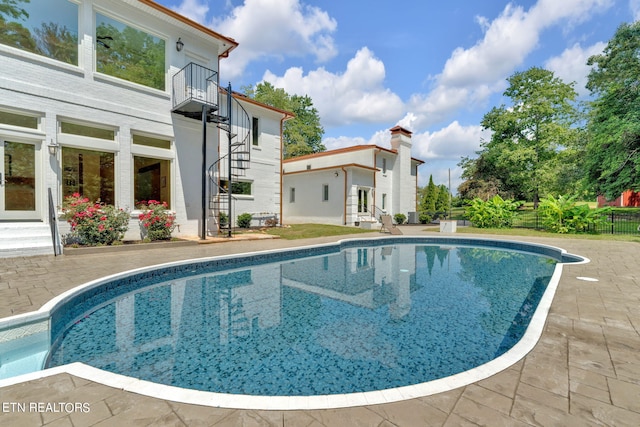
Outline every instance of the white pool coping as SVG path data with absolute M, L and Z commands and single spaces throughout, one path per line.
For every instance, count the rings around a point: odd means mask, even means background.
M 474 368 L 454 375 L 424 383 L 382 390 L 356 393 L 313 396 L 260 396 L 207 392 L 160 384 L 109 372 L 78 362 L 0 380 L 0 388 L 61 374 L 68 374 L 108 386 L 155 398 L 189 404 L 236 409 L 271 410 L 300 410 L 344 408 L 389 403 L 427 396 L 448 391 L 486 379 L 510 367 L 526 356 L 535 346 L 541 337 L 547 317 L 561 277 L 564 263 L 558 262 L 545 291 L 522 338 L 509 350 L 497 358 Z M 161 264 L 127 271 L 98 279 L 76 287 L 52 299 L 38 311 L 0 319 L 0 330 L 48 319 L 54 309 L 86 289 L 133 274 L 166 267 L 209 260 L 235 258 L 239 256 L 285 252 L 293 250 L 332 246 L 355 241 L 394 240 L 398 237 L 383 237 L 371 239 L 351 239 L 325 244 L 195 259 Z M 521 241 L 463 237 L 446 237 L 451 240 L 506 242 L 548 248 L 570 255 L 566 250 L 553 246 Z M 589 263 L 589 258 L 573 255 L 583 260 L 571 265 Z M 404 236 L 413 239 L 424 236 Z

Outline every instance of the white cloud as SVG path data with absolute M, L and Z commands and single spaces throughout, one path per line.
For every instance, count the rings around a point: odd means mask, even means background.
M 577 44 L 563 51 L 559 56 L 548 59 L 544 66 L 555 73 L 556 77 L 560 78 L 567 83 L 574 81 L 576 82 L 575 88 L 580 96 L 584 96 L 589 93 L 585 86 L 587 82 L 587 78 L 591 68 L 586 64 L 589 57 L 602 52 L 606 46 L 606 42 L 599 42 L 591 46 L 584 48 Z
M 633 16 L 634 21 L 640 20 L 640 0 L 629 0 L 629 7 Z
M 206 16 L 209 10 L 208 2 L 205 0 L 183 0 L 179 6 L 172 7 L 173 10 L 182 15 L 192 20 L 204 25 L 206 20 Z
M 305 76 L 303 69 L 297 67 L 289 68 L 283 76 L 278 76 L 267 70 L 262 79 L 271 83 L 276 87 L 280 87 L 290 94 L 307 95 L 311 97 L 315 106 L 318 110 L 323 126 L 347 125 L 355 122 L 366 123 L 386 123 L 394 122 L 400 118 L 404 112 L 404 106 L 402 100 L 389 89 L 384 87 L 385 69 L 383 62 L 375 56 L 367 47 L 359 50 L 348 63 L 344 73 L 332 73 L 321 67 L 309 72 Z
M 298 0 L 245 0 L 243 4 L 232 9 L 231 14 L 219 19 L 215 17 L 211 24 L 215 30 L 234 39 L 240 44 L 230 57 L 221 62 L 221 73 L 226 79 L 233 80 L 242 74 L 249 62 L 266 57 L 304 56 L 311 55 L 319 62 L 323 62 L 335 56 L 337 52 L 331 35 L 337 28 L 336 21 L 318 7 L 304 5 Z
M 445 64 L 441 73 L 435 77 L 434 89 L 426 95 L 420 94 L 414 95 L 410 101 L 409 111 L 415 116 L 414 124 L 419 127 L 427 126 L 448 118 L 452 112 L 470 105 L 481 105 L 491 94 L 504 88 L 504 79 L 516 69 L 537 46 L 541 32 L 547 28 L 561 22 L 566 25 L 582 22 L 593 14 L 611 5 L 612 0 L 540 0 L 526 12 L 522 7 L 508 4 L 499 16 L 491 22 L 482 17 L 476 17 L 476 21 L 485 29 L 484 37 L 471 47 L 455 49 Z
M 425 160 L 435 159 L 442 160 L 452 160 L 459 161 L 462 156 L 474 156 L 475 152 L 479 150 L 481 140 L 490 138 L 490 131 L 483 130 L 481 126 L 461 126 L 458 121 L 453 121 L 447 126 L 435 132 L 414 133 L 412 138 L 413 142 L 413 152 L 415 157 Z

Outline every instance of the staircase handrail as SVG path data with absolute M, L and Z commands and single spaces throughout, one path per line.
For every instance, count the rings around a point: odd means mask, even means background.
M 53 202 L 52 192 L 51 188 L 48 188 L 48 215 L 51 234 L 53 246 L 54 256 L 62 255 L 63 251 L 59 229 L 58 224 L 57 214 L 55 206 Z

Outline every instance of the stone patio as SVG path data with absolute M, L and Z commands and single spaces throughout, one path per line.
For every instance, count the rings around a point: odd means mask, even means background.
M 62 374 L 0 388 L 0 425 L 17 426 L 328 426 L 639 426 L 640 419 L 640 242 L 622 242 L 570 239 L 490 236 L 500 239 L 520 240 L 557 246 L 590 259 L 590 263 L 565 267 L 542 337 L 534 349 L 521 361 L 488 379 L 444 393 L 395 403 L 331 410 L 287 411 L 239 410 L 191 405 L 151 398 L 117 389 L 66 374 Z M 138 267 L 177 260 L 330 242 L 348 237 L 378 237 L 378 233 L 294 241 L 279 240 L 236 241 L 218 244 L 189 246 L 57 257 L 49 256 L 0 259 L 0 318 L 36 310 L 52 297 L 89 280 Z M 59 402 L 88 402 L 87 407 L 69 412 L 60 409 Z M 418 227 L 401 227 L 405 235 L 434 235 Z M 584 281 L 577 277 L 597 278 L 598 282 Z M 30 411 L 29 405 L 42 405 L 38 410 Z M 21 410 L 17 403 L 24 403 L 26 410 Z

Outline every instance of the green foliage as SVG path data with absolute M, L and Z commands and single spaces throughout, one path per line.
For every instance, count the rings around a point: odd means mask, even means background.
M 569 197 L 560 195 L 557 199 L 551 195 L 542 200 L 538 210 L 542 220 L 542 224 L 544 229 L 557 233 L 576 233 L 589 231 L 589 226 L 596 226 L 607 222 L 607 215 L 611 210 L 610 208 L 594 209 L 590 209 L 588 205 L 584 204 L 580 205 L 576 205 L 576 196 Z
M 237 223 L 238 227 L 243 228 L 249 228 L 251 224 L 252 219 L 252 215 L 249 213 L 244 213 L 237 216 Z
M 436 203 L 438 196 L 438 189 L 434 184 L 432 175 L 430 175 L 429 182 L 427 186 L 423 190 L 423 194 L 420 207 L 422 212 L 423 211 L 430 213 L 434 213 L 436 210 Z
M 511 200 L 505 200 L 498 195 L 485 202 L 478 198 L 473 199 L 469 205 L 465 210 L 465 214 L 475 227 L 482 228 L 511 228 L 517 210 L 521 203 Z
M 428 213 L 423 211 L 419 213 L 419 217 L 418 219 L 421 224 L 425 224 L 430 223 L 433 219 L 433 217 L 429 214 Z
M 435 208 L 437 212 L 442 214 L 442 216 L 446 217 L 449 210 L 450 202 L 449 193 L 449 189 L 444 185 L 440 185 L 438 188 L 438 196 L 436 202 Z
M 420 223 L 427 223 L 434 219 L 442 217 L 446 217 L 449 209 L 449 189 L 444 185 L 436 186 L 433 181 L 433 177 L 430 175 L 428 186 L 421 188 L 421 193 L 419 209 L 420 210 L 419 219 Z
M 492 132 L 491 139 L 480 144 L 482 148 L 477 159 L 464 158 L 459 165 L 464 169 L 463 178 L 469 181 L 462 184 L 459 190 L 463 197 L 478 197 L 488 199 L 498 194 L 510 198 L 522 198 L 536 201 L 539 194 L 544 194 L 559 185 L 558 177 L 564 163 L 557 161 L 560 154 L 569 148 L 578 149 L 580 140 L 580 132 L 575 126 L 579 119 L 579 112 L 574 104 L 577 96 L 573 83 L 568 84 L 555 77 L 553 72 L 534 66 L 527 71 L 514 73 L 508 80 L 509 86 L 503 94 L 511 100 L 511 104 L 492 108 L 483 118 L 481 125 Z M 561 184 L 570 187 L 573 182 Z
M 129 213 L 122 209 L 117 209 L 111 205 L 104 205 L 98 202 L 91 202 L 88 198 L 82 197 L 79 193 L 75 193 L 65 198 L 63 204 L 63 217 L 71 226 L 71 232 L 67 239 L 68 243 L 74 241 L 83 245 L 95 246 L 96 245 L 110 245 L 122 239 L 128 227 Z
M 139 215 L 140 227 L 143 238 L 153 241 L 162 240 L 171 240 L 171 234 L 177 225 L 175 222 L 175 215 L 167 209 L 167 203 L 153 200 L 146 202 L 141 202 L 143 212 Z
M 588 181 L 597 193 L 606 195 L 609 200 L 613 200 L 626 190 L 640 190 L 640 92 L 638 88 L 640 80 L 640 20 L 633 23 L 621 25 L 602 53 L 589 58 L 587 64 L 593 67 L 588 77 L 587 87 L 596 99 L 592 102 L 588 128 L 590 136 L 584 161 Z
M 218 216 L 219 220 L 219 227 L 222 228 L 226 227 L 228 224 L 228 217 L 227 213 L 221 211 Z
M 270 82 L 262 82 L 255 86 L 255 90 L 252 86 L 243 87 L 245 94 L 259 102 L 284 110 L 294 112 L 295 118 L 285 121 L 283 132 L 284 158 L 288 158 L 325 151 L 325 146 L 321 143 L 324 130 L 320 123 L 320 118 L 318 112 L 309 96 L 290 95 L 281 88 L 275 88 Z
M 406 215 L 402 214 L 403 213 L 398 213 L 393 216 L 394 220 L 395 223 L 399 225 L 403 224 L 405 223 L 407 218 Z

